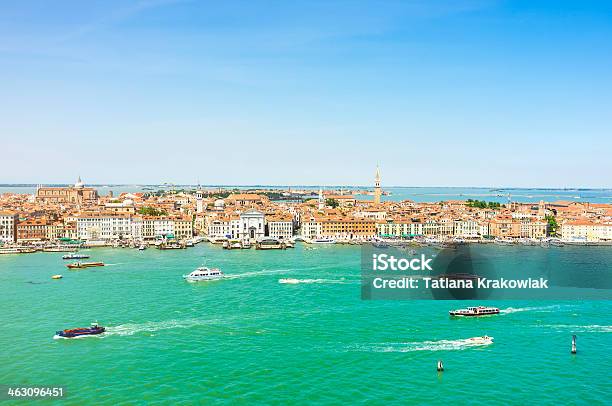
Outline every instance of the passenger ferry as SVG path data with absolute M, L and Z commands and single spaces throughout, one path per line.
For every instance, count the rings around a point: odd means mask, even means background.
M 77 269 L 93 267 L 98 267 L 106 265 L 102 262 L 78 262 L 78 261 L 73 263 L 65 265 L 70 269 Z
M 461 309 L 453 310 L 449 311 L 450 316 L 459 317 L 472 317 L 485 316 L 499 314 L 500 312 L 499 308 L 480 306 L 475 307 L 469 307 L 465 309 Z
M 189 282 L 197 282 L 202 281 L 215 280 L 224 278 L 224 273 L 217 268 L 200 267 L 194 271 L 187 275 L 183 275 L 183 278 Z

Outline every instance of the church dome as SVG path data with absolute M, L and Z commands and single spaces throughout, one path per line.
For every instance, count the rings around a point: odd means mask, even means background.
M 79 175 L 77 182 L 74 185 L 75 188 L 83 188 L 84 186 L 84 184 Z

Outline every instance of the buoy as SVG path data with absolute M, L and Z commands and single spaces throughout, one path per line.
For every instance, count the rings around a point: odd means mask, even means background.
M 444 371 L 444 369 L 442 360 L 438 360 L 437 365 L 437 371 L 440 372 Z
M 54 275 L 53 274 L 52 279 L 61 279 L 63 276 L 59 274 L 58 275 Z
M 576 354 L 577 350 L 576 343 L 576 335 L 573 335 L 572 338 L 572 343 L 571 352 L 572 354 Z

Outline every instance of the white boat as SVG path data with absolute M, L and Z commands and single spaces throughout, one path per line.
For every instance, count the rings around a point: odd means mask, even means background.
M 494 339 L 493 338 L 486 335 L 485 336 L 477 337 L 473 337 L 466 340 L 468 343 L 476 345 L 485 345 L 492 344 Z
M 449 311 L 449 315 L 457 317 L 472 317 L 485 316 L 499 314 L 500 312 L 499 308 L 493 307 L 478 306 L 476 307 L 469 307 L 465 309 L 461 309 L 453 310 Z
M 195 282 L 213 280 L 225 278 L 223 272 L 216 268 L 200 267 L 195 270 L 187 275 L 183 275 L 183 278 L 189 282 Z
M 312 240 L 312 243 L 317 244 L 334 244 L 336 241 L 334 239 L 328 238 L 320 238 Z
M 141 244 L 138 248 L 138 250 L 142 251 L 145 250 L 147 249 L 145 248 L 147 248 L 145 244 Z
M 300 280 L 293 278 L 285 278 L 283 279 L 279 279 L 279 281 L 278 282 L 282 284 L 299 284 L 300 282 Z

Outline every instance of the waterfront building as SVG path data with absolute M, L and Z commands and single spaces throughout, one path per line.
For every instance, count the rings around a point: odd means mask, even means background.
M 311 239 L 315 239 L 321 237 L 322 233 L 321 222 L 317 220 L 314 216 L 308 217 L 303 217 L 302 215 L 300 226 L 300 235 L 304 238 Z
M 384 222 L 379 222 L 376 224 L 377 230 L 377 234 L 382 237 L 414 237 L 423 235 L 423 223 L 413 221 L 410 219 L 391 219 Z
M 376 222 L 370 220 L 353 218 L 351 217 L 330 217 L 321 219 L 321 237 L 328 238 L 348 240 L 359 239 L 368 239 L 376 236 Z
M 266 217 L 268 236 L 279 239 L 290 239 L 293 235 L 293 220 L 291 215 L 285 214 L 283 215 L 274 215 Z
M 174 220 L 168 217 L 143 216 L 142 235 L 143 239 L 151 239 L 164 238 L 174 236 L 175 230 L 174 224 Z
M 181 240 L 185 239 L 189 239 L 193 237 L 193 224 L 191 218 L 188 216 L 184 217 L 178 217 L 174 218 L 174 235 L 176 239 Z
M 586 241 L 590 242 L 603 241 L 612 241 L 612 223 L 599 223 L 587 220 L 576 220 L 574 221 L 568 221 L 561 224 L 560 233 L 563 240 L 570 241 Z
M 16 224 L 18 220 L 18 216 L 15 212 L 9 211 L 0 211 L 0 242 L 11 243 L 16 241 Z
M 226 217 L 218 216 L 208 224 L 207 231 L 207 236 L 214 238 L 222 238 L 226 237 L 231 236 L 230 225 L 230 218 Z
M 520 237 L 525 238 L 532 238 L 539 239 L 547 237 L 547 222 L 542 220 L 537 220 L 533 218 L 525 218 L 520 220 Z
M 481 226 L 476 220 L 467 218 L 469 219 L 458 219 L 454 220 L 454 236 L 462 238 L 475 238 L 481 236 Z
M 263 212 L 254 209 L 250 209 L 240 214 L 239 225 L 239 233 L 238 238 L 245 240 L 255 240 L 265 236 L 265 216 Z
M 82 204 L 86 202 L 95 202 L 98 198 L 98 194 L 96 189 L 90 187 L 86 187 L 80 178 L 80 176 L 74 186 L 68 187 L 38 187 L 36 191 L 36 201 L 46 203 L 59 203 Z
M 78 239 L 85 240 L 113 240 L 131 237 L 131 221 L 129 215 L 111 213 L 107 214 L 89 213 L 83 213 L 77 217 L 77 233 Z
M 46 229 L 46 239 L 51 241 L 61 239 L 64 235 L 64 225 L 63 221 L 48 221 Z
M 520 222 L 515 221 L 510 214 L 502 214 L 504 215 L 499 215 L 491 219 L 489 223 L 489 234 L 494 237 L 511 238 L 516 238 L 521 236 Z
M 46 218 L 31 218 L 21 221 L 16 224 L 17 242 L 30 242 L 46 240 L 47 238 L 47 225 L 48 223 Z
M 63 236 L 61 237 L 66 238 L 73 240 L 78 240 L 77 225 L 76 219 L 72 220 L 73 221 L 68 221 L 68 219 L 64 219 Z

